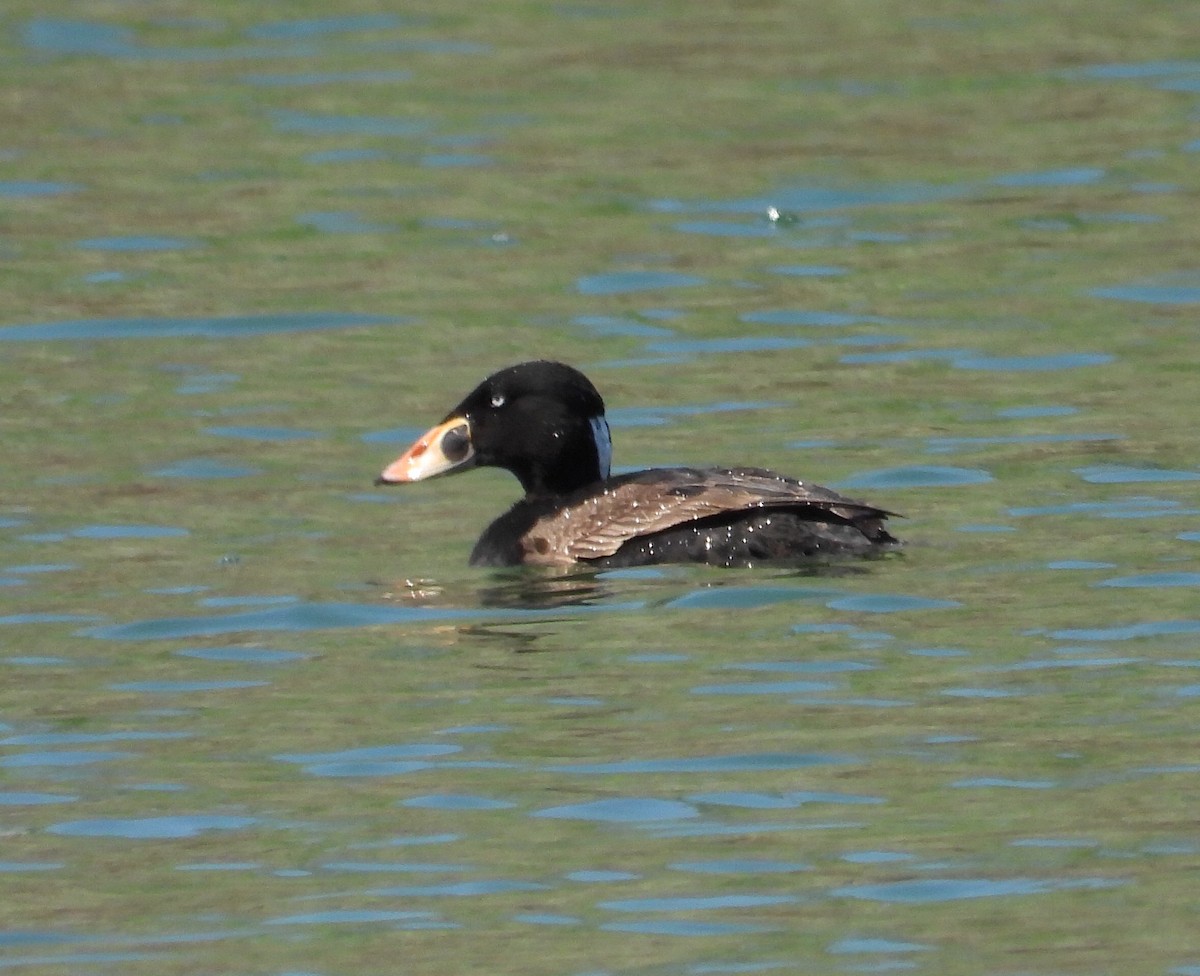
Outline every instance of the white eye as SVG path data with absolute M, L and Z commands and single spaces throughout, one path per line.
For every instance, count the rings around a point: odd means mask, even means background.
M 493 408 L 500 408 L 505 404 L 506 400 L 505 396 L 500 393 L 495 393 L 491 398 L 490 403 Z

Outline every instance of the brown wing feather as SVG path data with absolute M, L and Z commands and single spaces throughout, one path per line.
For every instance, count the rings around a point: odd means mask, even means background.
M 556 565 L 611 556 L 629 539 L 666 530 L 680 524 L 735 512 L 760 509 L 811 508 L 815 519 L 850 524 L 865 519 L 885 517 L 891 513 L 844 497 L 833 490 L 784 477 L 763 469 L 716 469 L 712 470 L 664 469 L 646 471 L 610 485 L 605 491 L 572 502 L 540 518 L 523 542 L 528 563 Z

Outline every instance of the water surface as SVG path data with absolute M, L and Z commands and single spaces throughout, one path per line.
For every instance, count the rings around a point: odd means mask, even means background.
M 0 791 L 3 826 L 0 968 L 41 973 L 389 973 L 610 974 L 865 972 L 1190 973 L 1196 969 L 1196 705 L 1200 697 L 1200 437 L 1195 426 L 1196 182 L 1194 23 L 1178 4 L 1131 28 L 1129 3 L 1098 0 L 1073 19 L 1047 4 L 878 6 L 712 5 L 444 3 L 424 13 L 357 6 L 21 3 L 5 10 L 0 76 L 11 99 L 0 154 L 4 460 L 0 475 Z M 668 464 L 768 466 L 886 507 L 905 550 L 886 559 L 726 571 L 689 567 L 563 573 L 469 570 L 465 559 L 483 526 L 519 496 L 511 476 L 484 471 L 386 491 L 371 485 L 381 468 L 497 366 L 532 357 L 567 359 L 592 376 L 607 402 L 620 472 Z

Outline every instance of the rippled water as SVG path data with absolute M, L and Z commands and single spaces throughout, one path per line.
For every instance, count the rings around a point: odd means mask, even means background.
M 903 21 L 935 60 L 979 42 L 987 63 L 938 67 L 881 61 L 863 36 L 842 34 L 835 71 L 795 30 L 780 34 L 751 7 L 672 21 L 637 5 L 556 4 L 516 32 L 468 5 L 420 16 L 300 5 L 294 13 L 157 5 L 101 11 L 57 3 L 8 15 L 2 67 L 18 112 L 0 147 L 0 257 L 12 287 L 0 324 L 6 449 L 0 515 L 0 969 L 70 973 L 413 973 L 1200 972 L 1195 936 L 1200 497 L 1192 351 L 1200 275 L 1189 256 L 1197 145 L 1175 131 L 1194 108 L 1198 63 L 1170 50 L 1137 62 L 1079 65 L 1124 40 L 1102 32 L 1014 73 L 997 52 L 1046 28 L 1031 12 L 968 10 Z M 388 492 L 369 487 L 375 472 L 494 366 L 534 355 L 569 357 L 590 371 L 609 403 L 619 470 L 677 463 L 765 463 L 895 509 L 904 553 L 874 562 L 796 570 L 669 567 L 553 575 L 467 570 L 466 557 L 482 524 L 516 496 L 511 481 L 484 473 Z M 990 134 L 944 155 L 915 145 L 972 118 Z M 1180 98 L 1146 140 L 1110 142 Z M 1077 128 L 1022 142 L 1050 120 Z

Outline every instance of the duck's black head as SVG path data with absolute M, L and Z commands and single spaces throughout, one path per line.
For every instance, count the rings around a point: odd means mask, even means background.
M 478 466 L 493 466 L 511 471 L 520 481 L 527 495 L 560 495 L 608 478 L 612 448 L 602 398 L 588 379 L 576 369 L 558 362 L 534 361 L 511 366 L 488 377 L 437 425 L 427 432 L 381 474 L 376 483 L 397 483 L 417 481 Z

